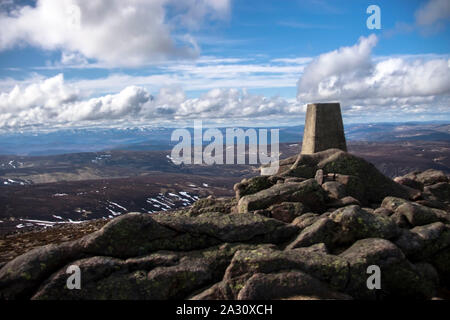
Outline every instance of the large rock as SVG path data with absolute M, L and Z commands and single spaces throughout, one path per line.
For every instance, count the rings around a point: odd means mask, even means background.
M 327 217 L 322 217 L 315 222 L 311 225 L 304 228 L 297 238 L 286 247 L 286 249 L 291 249 L 311 246 L 311 245 L 319 243 L 323 243 L 329 247 L 333 247 L 338 236 L 339 230 L 339 226 L 331 219 Z
M 72 241 L 58 245 L 52 244 L 34 249 L 16 258 L 8 263 L 0 269 L 0 299 L 21 299 L 29 297 L 37 286 L 46 278 L 59 268 L 65 265 L 68 261 L 72 261 L 80 258 L 84 256 L 83 252 L 79 248 L 76 241 Z
M 227 198 L 215 198 L 209 195 L 209 197 L 201 199 L 197 201 L 192 205 L 186 215 L 195 216 L 205 213 L 213 212 L 217 212 L 225 214 L 231 213 L 233 209 L 237 203 L 236 199 L 232 198 L 231 199 Z
M 297 226 L 286 224 L 277 220 L 250 213 L 246 214 L 231 214 L 209 213 L 191 217 L 187 215 L 169 213 L 152 216 L 145 214 L 132 213 L 117 218 L 106 225 L 100 230 L 75 241 L 38 248 L 14 259 L 4 266 L 0 271 L 0 296 L 6 299 L 26 297 L 32 292 L 41 281 L 60 268 L 74 260 L 94 256 L 108 256 L 123 259 L 143 255 L 160 250 L 186 251 L 205 248 L 225 242 L 239 242 L 282 243 L 294 236 L 298 230 Z
M 424 188 L 424 192 L 428 194 L 432 195 L 433 200 L 437 200 L 441 201 L 450 202 L 450 183 L 445 182 L 441 182 L 439 183 L 427 186 Z
M 241 197 L 259 192 L 260 191 L 269 188 L 280 180 L 283 181 L 284 179 L 280 177 L 272 176 L 257 176 L 249 179 L 245 179 L 238 183 L 234 185 L 234 190 L 236 194 L 236 198 L 238 201 Z
M 421 277 L 421 273 L 407 260 L 401 250 L 388 240 L 371 238 L 360 240 L 338 256 L 347 260 L 350 266 L 350 277 L 346 292 L 351 292 L 352 296 L 359 299 L 377 299 L 402 298 L 428 299 L 434 296 L 436 288 L 436 283 L 424 277 Z M 367 285 L 367 279 L 371 275 L 367 273 L 367 268 L 372 265 L 379 266 L 381 274 L 381 287 L 379 290 L 369 289 Z
M 290 238 L 298 231 L 297 227 L 282 222 L 278 220 L 251 213 L 231 214 L 225 215 L 218 213 L 206 213 L 193 218 L 186 216 L 182 216 L 176 217 L 170 214 L 163 214 L 157 215 L 153 218 L 161 225 L 177 232 L 189 234 L 193 236 L 202 235 L 224 242 L 234 242 L 257 241 L 264 243 L 280 243 Z
M 323 299 L 332 299 L 351 300 L 350 296 L 331 290 L 328 285 L 309 275 L 300 271 L 287 271 L 289 272 L 272 273 L 268 274 L 258 273 L 253 275 L 245 284 L 243 288 L 239 293 L 238 300 L 269 300 L 293 297 L 298 296 L 305 296 Z
M 261 209 L 265 209 L 275 204 L 285 202 L 300 202 L 315 212 L 316 211 L 321 212 L 324 208 L 325 193 L 315 179 L 310 179 L 303 182 L 297 183 L 290 183 L 276 184 L 269 188 L 250 195 L 245 196 L 240 199 L 238 203 L 238 212 L 243 213 Z
M 330 149 L 325 151 L 316 153 L 311 155 L 299 155 L 296 161 L 289 170 L 282 173 L 283 176 L 297 176 L 310 178 L 314 177 L 315 173 L 318 169 L 322 169 L 325 174 L 331 173 L 335 173 L 343 175 L 355 176 L 362 180 L 365 186 L 364 191 L 364 199 L 356 198 L 359 200 L 365 200 L 369 202 L 381 202 L 385 196 L 396 196 L 404 198 L 410 198 L 411 192 L 404 187 L 396 183 L 379 172 L 374 165 L 363 159 L 338 149 Z M 349 193 L 353 197 L 354 195 Z
M 393 197 L 386 197 L 383 201 L 381 207 L 393 212 L 391 216 L 392 218 L 397 220 L 397 222 L 404 221 L 405 223 L 404 227 L 410 227 L 424 225 L 439 221 L 446 223 L 450 223 L 450 213 L 440 209 L 432 208 L 416 203 L 404 199 Z
M 332 290 L 340 291 L 344 289 L 348 280 L 349 271 L 347 262 L 343 259 L 336 256 L 321 253 L 317 252 L 317 248 L 302 248 L 282 251 L 266 248 L 252 250 L 243 250 L 237 251 L 226 271 L 223 281 L 228 284 L 228 287 L 234 298 L 238 297 L 239 291 L 243 289 L 246 283 L 254 274 L 261 273 L 265 274 L 272 273 L 276 273 L 280 271 L 297 270 L 304 272 L 328 284 Z
M 423 191 L 424 186 L 423 183 L 422 183 L 407 176 L 402 176 L 400 177 L 395 177 L 394 180 L 395 182 L 408 187 L 418 190 Z
M 299 202 L 285 202 L 273 205 L 269 207 L 266 211 L 268 216 L 275 219 L 282 221 L 286 223 L 291 223 L 295 219 L 303 214 L 306 210 L 305 206 Z
M 414 203 L 405 203 L 400 206 L 396 209 L 394 213 L 400 214 L 406 217 L 410 225 L 417 226 L 424 225 L 439 221 L 439 218 L 433 209 Z
M 222 276 L 234 253 L 238 250 L 255 248 L 258 246 L 225 244 L 218 247 L 214 247 L 204 250 L 188 252 L 160 252 L 138 258 L 123 260 L 107 257 L 94 257 L 73 262 L 82 271 L 81 290 L 67 290 L 66 285 L 67 275 L 64 268 L 54 274 L 46 281 L 33 296 L 33 299 L 46 300 L 65 299 L 90 300 L 145 299 L 149 300 L 172 299 L 183 299 L 191 292 L 211 283 L 217 282 Z
M 427 186 L 442 182 L 449 182 L 449 178 L 445 175 L 443 171 L 433 169 L 429 169 L 427 170 L 422 172 L 418 171 L 415 171 L 408 174 L 404 176 L 398 178 L 399 180 L 402 179 L 406 179 L 411 180 L 417 183 L 418 186 Z
M 291 223 L 296 226 L 301 230 L 311 225 L 315 222 L 320 219 L 320 216 L 318 214 L 312 213 L 305 213 L 299 217 L 295 218 Z
M 394 242 L 406 255 L 410 260 L 417 261 L 430 260 L 434 256 L 445 250 L 450 248 L 450 227 L 440 222 L 436 222 L 428 225 L 416 227 L 410 230 L 403 229 L 400 237 Z
M 346 192 L 345 187 L 344 185 L 336 181 L 329 181 L 322 184 L 322 188 L 327 192 L 327 195 L 331 198 L 336 199 L 340 199 L 346 196 Z
M 313 224 L 303 230 L 295 240 L 288 245 L 288 248 L 293 248 L 306 247 L 318 243 L 325 243 L 328 248 L 335 248 L 348 245 L 360 239 L 376 237 L 381 238 L 392 239 L 399 235 L 400 231 L 390 218 L 369 213 L 355 205 L 356 206 L 350 206 L 336 210 L 327 217 L 322 217 Z

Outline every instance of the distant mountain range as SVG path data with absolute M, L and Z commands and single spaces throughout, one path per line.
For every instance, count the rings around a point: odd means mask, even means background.
M 135 128 L 62 129 L 57 131 L 47 132 L 0 133 L 0 154 L 7 155 L 51 155 L 84 152 L 93 152 L 107 150 L 132 150 L 136 151 L 169 150 L 176 143 L 171 141 L 171 135 L 175 128 L 133 127 Z M 372 124 L 349 124 L 345 126 L 346 140 L 353 141 L 450 141 L 450 124 L 442 123 L 374 123 Z M 287 142 L 297 143 L 301 142 L 304 126 L 292 126 L 290 127 L 280 127 L 280 143 Z M 225 133 L 225 128 L 221 128 L 221 132 Z

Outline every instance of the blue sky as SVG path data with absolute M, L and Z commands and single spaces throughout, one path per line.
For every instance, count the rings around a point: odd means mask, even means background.
M 123 1 L 51 0 L 29 1 L 4 0 L 0 7 L 0 128 L 11 130 L 51 126 L 98 125 L 102 124 L 176 121 L 194 118 L 214 119 L 220 122 L 286 121 L 287 116 L 295 121 L 303 118 L 305 103 L 319 101 L 341 101 L 345 119 L 352 122 L 385 121 L 450 120 L 450 64 L 449 0 L 352 1 L 298 0 L 282 1 L 182 0 Z M 381 8 L 381 30 L 369 30 L 366 25 L 368 6 L 374 4 Z

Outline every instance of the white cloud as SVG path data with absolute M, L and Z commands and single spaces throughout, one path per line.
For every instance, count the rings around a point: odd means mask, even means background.
M 372 48 L 377 44 L 377 38 L 374 34 L 366 38 L 361 38 L 358 44 L 351 47 L 344 47 L 321 55 L 310 63 L 306 68 L 298 84 L 299 92 L 303 95 L 309 92 L 307 91 L 315 90 L 323 86 L 323 81 L 327 79 L 332 79 L 338 75 L 350 72 L 362 72 L 370 67 L 370 56 Z M 311 91 L 309 94 L 314 94 Z
M 450 18 L 450 1 L 446 0 L 430 0 L 423 6 L 417 10 L 416 15 L 416 24 L 423 26 L 429 26 L 434 24 L 437 22 Z
M 92 122 L 99 124 L 107 125 L 114 121 L 140 121 L 144 123 L 149 123 L 160 120 L 187 119 L 201 118 L 206 119 L 231 119 L 263 117 L 274 115 L 281 115 L 294 112 L 300 113 L 304 110 L 295 104 L 279 97 L 268 98 L 261 95 L 251 94 L 244 89 L 214 89 L 207 92 L 198 98 L 187 98 L 185 92 L 179 87 L 174 86 L 161 88 L 158 94 L 153 97 L 145 88 L 136 86 L 129 86 L 118 93 L 94 98 L 87 98 L 80 94 L 80 90 L 72 85 L 65 83 L 62 74 L 51 78 L 42 80 L 24 87 L 17 86 L 9 92 L 0 94 L 0 129 L 18 129 L 32 126 L 43 127 L 50 127 L 63 124 L 74 125 Z
M 367 38 L 361 38 L 358 43 L 351 47 L 345 47 L 319 56 L 305 68 L 305 72 L 298 82 L 298 100 L 303 103 L 329 101 L 340 101 L 348 112 L 371 113 L 388 113 L 393 110 L 404 112 L 415 112 L 414 110 L 426 110 L 430 113 L 435 112 L 449 112 L 450 90 L 450 59 L 446 58 L 415 59 L 398 57 L 375 59 L 371 57 L 371 52 L 377 41 L 377 37 L 373 35 Z M 365 106 L 364 110 L 357 108 L 351 108 L 355 106 Z
M 130 0 L 125 2 L 121 0 L 102 1 L 98 0 L 38 0 L 35 7 L 26 6 L 10 11 L 0 12 L 0 51 L 19 45 L 28 44 L 50 50 L 60 49 L 68 54 L 82 55 L 87 58 L 121 66 L 135 66 L 173 58 L 188 58 L 198 55 L 198 48 L 194 40 L 188 33 L 178 34 L 175 25 L 185 28 L 198 28 L 204 20 L 222 18 L 228 15 L 230 7 L 229 0 Z M 166 16 L 169 6 L 173 12 L 170 17 Z

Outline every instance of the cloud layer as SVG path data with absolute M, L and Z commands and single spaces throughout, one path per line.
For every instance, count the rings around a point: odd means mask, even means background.
M 331 101 L 336 100 L 342 103 L 349 113 L 356 111 L 393 113 L 401 110 L 409 112 L 415 112 L 419 110 L 433 112 L 449 112 L 450 78 L 450 60 L 446 58 L 414 59 L 403 57 L 393 57 L 376 60 L 372 58 L 371 53 L 377 42 L 377 38 L 374 34 L 366 38 L 362 37 L 354 46 L 341 48 L 321 55 L 311 62 L 305 69 L 304 73 L 298 82 L 298 91 L 297 98 L 302 103 Z
M 121 0 L 100 1 L 96 0 L 38 0 L 35 7 L 27 6 L 4 10 L 0 14 L 0 51 L 20 45 L 27 44 L 50 50 L 63 50 L 63 63 L 74 58 L 78 61 L 86 58 L 104 62 L 116 66 L 135 66 L 173 58 L 190 58 L 198 55 L 199 50 L 194 40 L 189 34 L 189 30 L 198 28 L 204 20 L 224 18 L 229 14 L 230 0 L 129 0 L 125 2 Z
M 246 90 L 230 89 L 214 89 L 207 92 L 198 98 L 187 98 L 185 93 L 180 87 L 167 87 L 161 88 L 158 94 L 153 97 L 144 87 L 130 86 L 117 93 L 94 98 L 84 98 L 78 89 L 69 84 L 65 84 L 63 74 L 55 76 L 24 87 L 15 86 L 11 91 L 0 94 L 0 129 L 17 129 L 29 127 L 49 127 L 57 125 L 66 125 L 87 123 L 92 122 L 104 124 L 114 120 L 122 121 L 139 120 L 146 124 L 161 119 L 165 120 L 182 119 L 229 119 L 280 115 L 295 112 L 299 113 L 302 109 L 294 103 L 278 97 L 268 98 L 261 95 L 250 94 Z

